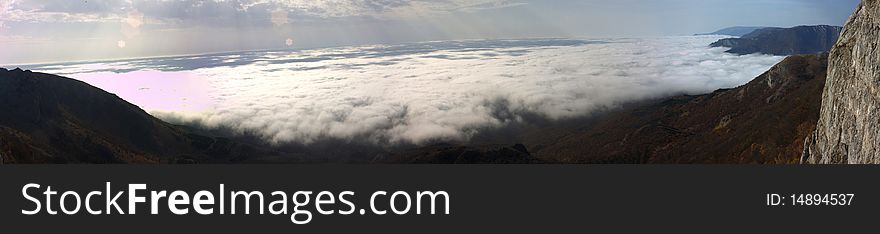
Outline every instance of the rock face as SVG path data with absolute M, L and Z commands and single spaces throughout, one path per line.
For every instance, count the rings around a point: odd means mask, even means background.
M 0 162 L 5 163 L 179 163 L 202 162 L 231 162 L 258 150 L 253 147 L 233 142 L 228 139 L 198 135 L 154 118 L 139 108 L 111 94 L 80 81 L 52 75 L 27 71 L 0 69 Z
M 823 95 L 821 112 L 816 131 L 805 142 L 805 150 L 802 157 L 803 163 L 846 163 L 855 164 L 880 163 L 880 0 L 864 0 L 847 22 L 839 41 L 834 47 L 830 55 L 828 76 Z
M 593 121 L 554 130 L 538 131 L 524 142 L 537 158 L 553 162 L 576 163 L 748 163 L 789 164 L 798 163 L 803 147 L 802 141 L 813 131 L 819 114 L 820 102 L 827 66 L 827 55 L 795 55 L 788 57 L 765 73 L 746 84 L 737 88 L 720 90 L 705 95 L 672 97 L 663 101 L 645 104 L 608 113 Z
M 842 28 L 837 26 L 818 25 L 816 26 L 801 26 L 790 28 L 764 28 L 756 30 L 739 38 L 732 38 L 722 39 L 709 45 L 713 47 L 727 47 L 732 48 L 726 52 L 742 55 L 756 53 L 778 55 L 811 54 L 829 51 L 837 40 Z
M 703 35 L 725 35 L 732 36 L 741 37 L 754 31 L 759 29 L 766 28 L 764 27 L 750 27 L 739 26 L 735 27 L 731 27 L 722 29 L 711 33 L 708 33 L 694 34 L 698 36 Z

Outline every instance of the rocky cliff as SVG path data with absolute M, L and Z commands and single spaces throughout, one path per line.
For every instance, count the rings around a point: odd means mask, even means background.
M 837 40 L 840 33 L 841 27 L 824 25 L 817 25 L 815 26 L 801 26 L 790 28 L 764 28 L 758 29 L 739 38 L 732 38 L 722 39 L 710 45 L 714 47 L 727 47 L 731 48 L 726 52 L 742 55 L 756 53 L 779 55 L 810 54 L 823 52 L 827 52 Z
M 848 163 L 853 164 L 880 163 L 880 0 L 864 0 L 847 22 L 840 39 L 831 51 L 827 81 L 824 88 L 821 111 L 816 131 L 805 142 L 805 150 L 802 156 L 802 163 Z

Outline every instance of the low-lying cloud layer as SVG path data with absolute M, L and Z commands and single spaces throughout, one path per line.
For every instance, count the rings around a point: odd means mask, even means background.
M 639 39 L 577 40 L 526 40 L 438 42 L 388 46 L 367 46 L 285 52 L 251 52 L 157 59 L 132 60 L 95 64 L 73 64 L 36 67 L 32 69 L 72 76 L 108 90 L 164 119 L 174 122 L 196 123 L 211 127 L 221 127 L 257 134 L 274 143 L 309 143 L 325 139 L 362 140 L 383 144 L 406 143 L 422 143 L 432 140 L 466 140 L 480 130 L 500 127 L 538 117 L 553 120 L 584 116 L 628 102 L 683 93 L 697 94 L 744 84 L 778 62 L 782 57 L 762 55 L 738 56 L 722 52 L 726 49 L 706 47 L 718 36 Z

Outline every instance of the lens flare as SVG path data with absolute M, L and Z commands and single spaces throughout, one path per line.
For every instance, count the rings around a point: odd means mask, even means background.
M 283 26 L 289 23 L 288 18 L 288 12 L 284 10 L 277 10 L 279 11 L 275 11 L 271 12 L 271 22 L 277 27 Z
M 140 34 L 140 27 L 144 25 L 144 14 L 136 10 L 128 12 L 127 17 L 122 20 L 121 25 L 121 32 L 125 38 L 130 39 Z

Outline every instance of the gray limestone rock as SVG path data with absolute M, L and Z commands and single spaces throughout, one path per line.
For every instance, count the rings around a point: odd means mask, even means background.
M 839 40 L 833 48 L 829 57 L 829 66 L 826 84 L 824 89 L 820 117 L 815 132 L 805 140 L 805 149 L 801 159 L 801 163 L 822 164 L 873 164 L 880 163 L 880 44 L 880 0 L 863 0 L 846 24 Z

